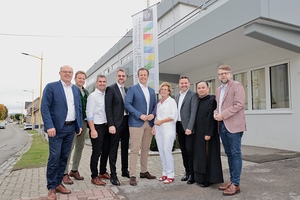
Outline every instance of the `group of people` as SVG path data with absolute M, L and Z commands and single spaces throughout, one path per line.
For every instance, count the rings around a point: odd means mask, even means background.
M 172 154 L 173 145 L 177 134 L 182 156 L 185 173 L 181 180 L 191 184 L 197 182 L 203 187 L 207 187 L 212 184 L 223 183 L 223 177 L 220 153 L 220 136 L 228 159 L 230 175 L 230 181 L 218 187 L 226 195 L 233 195 L 240 192 L 240 178 L 242 165 L 241 140 L 243 133 L 246 129 L 244 113 L 245 94 L 243 86 L 238 82 L 232 80 L 231 68 L 227 65 L 221 65 L 218 70 L 219 79 L 222 85 L 217 89 L 216 96 L 209 94 L 209 86 L 207 82 L 201 81 L 197 83 L 197 93 L 190 90 L 190 82 L 188 77 L 181 77 L 178 84 L 180 91 L 173 100 L 171 84 L 165 82 L 160 85 L 159 92 L 161 98 L 158 102 L 154 89 L 147 86 L 149 71 L 145 68 L 139 68 L 137 74 L 139 83 L 128 88 L 124 86 L 127 76 L 125 70 L 121 68 L 116 71 L 116 83 L 107 87 L 106 77 L 102 75 L 97 75 L 95 91 L 90 94 L 84 87 L 86 75 L 82 70 L 75 73 L 75 82 L 76 86 L 72 84 L 73 70 L 70 66 L 64 66 L 60 68 L 60 80 L 46 85 L 43 94 L 41 109 L 45 131 L 48 135 L 49 141 L 49 156 L 47 166 L 47 177 L 48 199 L 56 199 L 56 191 L 66 195 L 72 192 L 62 184 L 73 184 L 72 177 L 78 180 L 84 180 L 78 170 L 84 144 L 85 136 L 88 127 L 92 146 L 92 151 L 90 161 L 91 183 L 97 185 L 103 185 L 107 184 L 101 179 L 109 179 L 113 185 L 120 185 L 117 174 L 116 165 L 119 143 L 121 143 L 121 166 L 122 176 L 130 179 L 129 183 L 133 186 L 137 186 L 137 160 L 140 152 L 140 178 L 155 179 L 157 178 L 148 171 L 148 155 L 153 135 L 155 135 L 162 166 L 162 173 L 158 180 L 166 184 L 170 184 L 175 180 L 174 161 Z M 68 172 L 69 164 L 73 150 L 72 167 Z M 109 157 L 110 174 L 106 170 Z M 128 157 L 128 148 L 131 152 Z

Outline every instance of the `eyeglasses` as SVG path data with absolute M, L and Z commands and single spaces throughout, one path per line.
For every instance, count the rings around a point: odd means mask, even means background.
M 71 74 L 74 72 L 70 71 L 59 71 L 66 74 L 68 73 Z
M 231 73 L 232 72 L 225 72 L 221 73 L 218 73 L 219 76 L 227 75 Z
M 123 78 L 127 76 L 125 75 L 118 75 L 118 77 L 123 77 Z

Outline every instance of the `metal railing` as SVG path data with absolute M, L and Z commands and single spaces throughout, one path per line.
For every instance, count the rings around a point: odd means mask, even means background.
M 181 19 L 170 26 L 165 30 L 158 34 L 158 39 L 160 39 L 171 32 L 172 31 L 185 23 L 199 14 L 204 10 L 205 10 L 212 5 L 218 1 L 220 0 L 209 0 L 207 1 L 195 9 L 191 12 L 189 13 Z

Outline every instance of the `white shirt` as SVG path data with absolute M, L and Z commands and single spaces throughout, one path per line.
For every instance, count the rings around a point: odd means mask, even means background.
M 68 111 L 67 114 L 65 121 L 74 121 L 76 119 L 75 106 L 74 101 L 74 97 L 72 89 L 72 86 L 74 85 L 70 84 L 69 86 L 67 85 L 61 80 L 60 82 L 61 82 L 63 87 L 66 98 Z
M 228 84 L 224 85 L 222 85 L 220 93 L 220 96 L 218 108 L 218 112 L 221 113 L 221 107 L 223 100 L 226 89 Z
M 182 104 L 183 101 L 189 89 L 187 90 L 186 90 L 183 94 L 181 90 L 179 93 L 178 108 L 178 121 L 181 121 L 181 117 L 180 112 Z
M 107 123 L 107 120 L 105 110 L 105 92 L 102 92 L 96 88 L 94 92 L 89 95 L 87 101 L 86 110 L 87 120 L 89 121 L 93 121 L 95 125 L 96 124 L 100 124 Z
M 155 126 L 156 131 L 159 131 L 163 133 L 161 134 L 165 134 L 170 136 L 175 139 L 176 135 L 176 123 L 178 114 L 176 113 L 178 112 L 176 108 L 177 108 L 176 102 L 173 98 L 169 96 L 163 103 L 159 102 L 158 102 L 157 106 L 156 115 L 155 121 L 164 119 L 169 118 L 173 119 L 173 121 L 163 123 L 159 126 Z
M 144 94 L 146 100 L 147 106 L 147 111 L 146 115 L 150 114 L 148 113 L 149 111 L 150 97 L 150 95 L 148 87 L 143 85 L 140 83 L 139 84 Z

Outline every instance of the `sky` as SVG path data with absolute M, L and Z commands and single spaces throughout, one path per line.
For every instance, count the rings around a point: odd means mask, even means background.
M 41 59 L 23 55 L 22 53 L 27 53 L 39 57 L 43 54 L 43 64 L 42 87 L 43 89 L 47 83 L 59 80 L 59 68 L 64 65 L 68 65 L 72 67 L 74 71 L 82 70 L 86 71 L 97 61 L 117 42 L 132 28 L 132 16 L 146 8 L 148 2 L 150 6 L 160 1 L 158 0 L 125 0 L 110 0 L 108 1 L 98 0 L 27 0 L 0 0 L 0 104 L 4 104 L 8 109 L 9 113 L 23 112 L 25 115 L 27 110 L 23 109 L 26 101 L 31 103 L 33 94 L 35 99 L 39 97 L 40 87 L 40 73 Z

